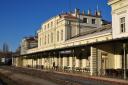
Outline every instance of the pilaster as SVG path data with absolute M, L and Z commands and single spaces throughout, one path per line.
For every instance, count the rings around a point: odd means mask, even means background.
M 91 51 L 90 62 L 90 75 L 96 75 L 97 71 L 97 67 L 96 69 L 97 66 L 97 62 L 99 61 L 95 61 L 98 59 L 96 59 L 97 55 L 97 49 L 93 47 L 91 47 Z

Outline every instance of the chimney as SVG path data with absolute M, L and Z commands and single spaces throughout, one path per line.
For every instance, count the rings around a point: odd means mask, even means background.
M 101 11 L 97 11 L 97 16 L 101 16 Z
M 62 10 L 61 14 L 64 14 L 64 11 Z
M 76 17 L 79 13 L 79 9 L 75 8 L 75 15 Z
M 85 11 L 83 9 L 82 15 L 85 15 Z
M 95 16 L 98 16 L 98 12 L 99 11 L 95 10 Z
M 69 14 L 72 14 L 72 11 L 69 11 Z
M 59 14 L 59 18 L 61 18 L 61 14 Z
M 89 9 L 88 11 L 88 15 L 91 15 L 91 11 Z

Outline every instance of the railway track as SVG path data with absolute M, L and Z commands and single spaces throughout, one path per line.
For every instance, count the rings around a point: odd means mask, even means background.
M 22 73 L 28 75 L 29 75 L 41 78 L 54 82 L 58 84 L 65 85 L 115 85 L 110 82 L 101 81 L 90 79 L 91 78 L 77 77 L 73 76 L 64 74 L 60 74 L 53 71 L 46 71 L 31 69 L 29 69 L 17 67 L 0 67 L 3 69 L 9 70 L 13 72 Z

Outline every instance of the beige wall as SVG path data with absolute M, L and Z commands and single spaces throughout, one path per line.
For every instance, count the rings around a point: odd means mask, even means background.
M 112 11 L 112 27 L 113 33 L 112 31 L 113 35 L 113 38 L 117 38 L 128 37 L 128 1 L 126 0 L 113 0 L 111 1 L 107 4 L 111 5 Z M 123 18 L 121 17 L 125 17 L 125 33 L 124 31 L 122 34 L 121 29 L 120 22 L 121 24 L 120 18 Z

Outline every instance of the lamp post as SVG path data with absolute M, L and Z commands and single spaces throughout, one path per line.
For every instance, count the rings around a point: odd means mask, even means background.
M 126 43 L 123 43 L 123 63 L 124 61 L 123 70 L 123 78 L 126 79 Z

